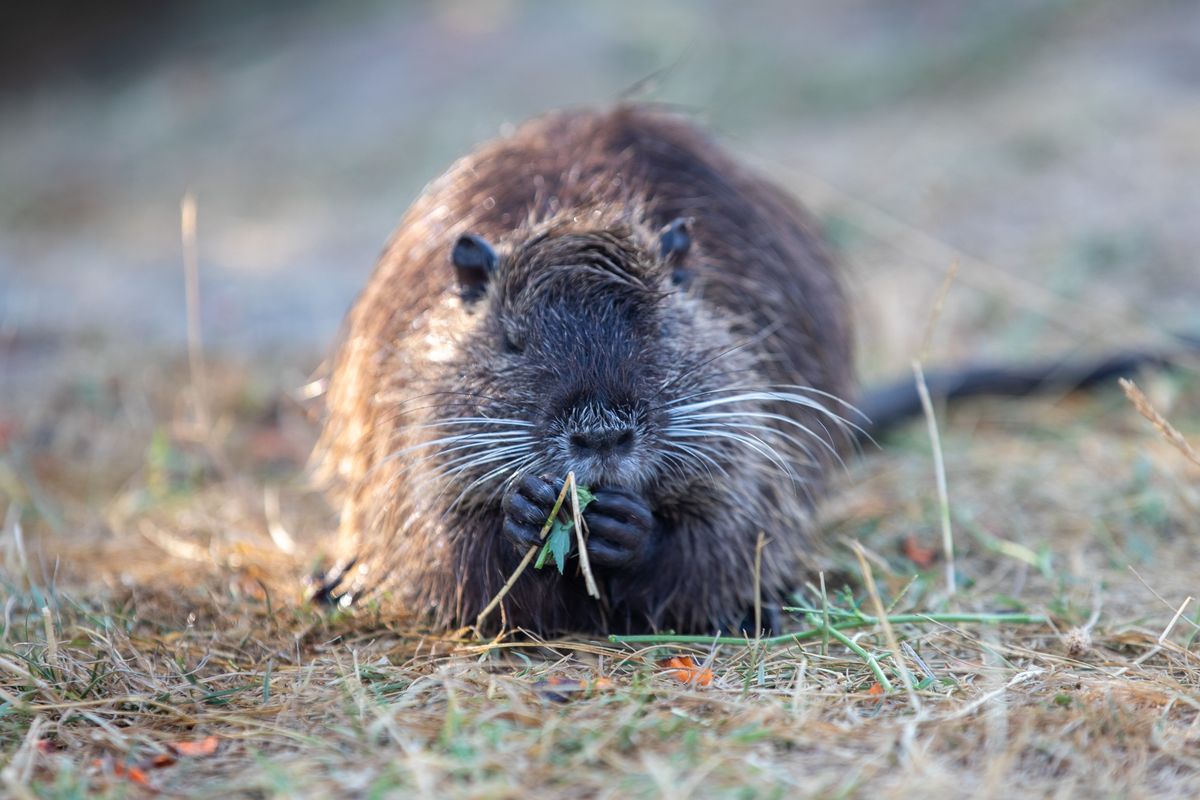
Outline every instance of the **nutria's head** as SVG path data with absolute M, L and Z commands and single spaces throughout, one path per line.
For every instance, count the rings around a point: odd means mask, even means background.
M 452 343 L 430 344 L 445 355 L 430 388 L 432 418 L 426 427 L 436 436 L 423 455 L 440 463 L 435 474 L 449 478 L 451 492 L 462 505 L 477 505 L 498 497 L 508 479 L 524 471 L 563 477 L 572 470 L 581 484 L 596 487 L 626 487 L 665 502 L 693 491 L 695 484 L 750 469 L 787 471 L 797 457 L 786 449 L 797 439 L 762 424 L 779 398 L 763 394 L 757 383 L 755 349 L 734 322 L 706 306 L 691 282 L 691 220 L 678 220 L 657 231 L 621 224 L 590 228 L 571 220 L 493 241 L 471 234 L 460 237 L 446 257 L 456 274 L 455 299 L 442 308 L 456 318 Z

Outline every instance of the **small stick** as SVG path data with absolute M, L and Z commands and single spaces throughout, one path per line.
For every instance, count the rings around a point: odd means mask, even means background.
M 921 363 L 926 359 L 930 348 L 935 327 L 941 315 L 945 301 L 959 271 L 960 263 L 956 258 L 947 271 L 928 317 L 917 358 L 913 362 L 914 376 L 923 411 L 926 418 L 933 451 L 941 517 L 943 547 L 946 566 L 946 576 L 950 597 L 956 593 L 956 581 L 947 487 L 942 452 L 934 413 Z
M 477 630 L 481 629 L 482 624 L 488 616 L 508 593 L 516 581 L 536 555 L 539 545 L 533 545 L 529 549 L 515 570 L 497 594 L 477 616 L 475 626 Z M 558 514 L 567 495 L 567 491 L 571 484 L 572 473 L 564 484 L 548 518 L 539 534 L 539 539 L 544 540 Z
M 948 594 L 953 597 L 956 592 L 956 578 L 953 541 L 947 483 L 944 461 L 936 419 L 928 388 L 920 361 L 915 359 L 912 364 L 918 393 L 926 420 L 933 456 L 940 513 L 947 588 Z
M 1157 639 L 1159 646 L 1163 643 L 1182 615 L 1186 608 L 1192 600 L 1192 596 L 1188 596 L 1175 612 L 1169 623 Z
M 865 661 L 874 674 L 877 681 L 886 693 L 893 692 L 893 687 L 874 656 L 836 628 L 828 628 L 829 634 Z M 810 615 L 810 619 L 816 619 L 815 615 Z
M 283 552 L 290 555 L 296 553 L 296 545 L 295 541 L 283 525 L 281 519 L 278 487 L 264 487 L 264 515 L 266 520 L 269 535 L 276 547 Z
M 901 647 L 904 652 L 917 663 L 928 679 L 932 681 L 937 679 L 935 673 L 932 668 L 928 665 L 908 642 L 902 642 Z
M 196 397 L 196 405 L 198 420 L 202 429 L 207 433 L 210 425 L 207 402 L 207 380 L 203 357 L 203 347 L 201 335 L 197 233 L 197 202 L 194 194 L 189 191 L 181 199 L 181 234 L 185 279 L 185 288 L 189 363 L 193 387 Z
M 58 660 L 58 642 L 55 634 L 52 614 L 48 606 L 42 606 L 41 611 L 47 643 L 47 652 L 46 657 L 53 674 L 57 674 Z
M 1034 667 L 1013 677 L 1004 685 L 976 699 L 947 715 L 937 718 L 939 722 L 944 722 L 963 718 L 972 714 L 977 710 L 1014 687 L 1046 672 L 1044 668 Z
M 762 613 L 761 580 L 762 553 L 765 545 L 765 532 L 760 531 L 757 538 L 755 556 L 754 584 L 755 598 L 754 614 L 755 618 L 755 640 L 760 641 L 762 634 Z
M 828 650 L 828 642 L 829 636 L 828 631 L 830 624 L 830 613 L 824 571 L 819 573 L 823 621 L 824 628 L 822 631 L 822 647 L 821 651 L 822 655 L 826 655 Z
M 934 329 L 943 309 L 944 304 L 950 290 L 957 276 L 960 266 L 960 261 L 955 259 L 948 270 L 940 287 L 933 306 L 927 319 L 918 358 L 921 362 L 926 359 L 932 340 Z
M 578 494 L 578 489 L 574 471 L 569 471 L 567 478 L 567 484 L 570 488 L 572 503 L 573 520 L 579 549 L 580 568 L 584 576 L 586 589 L 589 595 L 599 600 L 600 594 L 590 567 L 590 562 L 588 557 Z
M 1132 565 L 1127 565 L 1128 569 L 1151 594 L 1166 608 L 1174 611 L 1175 607 L 1153 588 L 1137 571 Z M 1200 625 L 1189 619 L 1184 619 L 1195 628 L 1200 630 Z
M 896 635 L 888 619 L 878 592 L 872 571 L 859 542 L 854 542 L 852 546 L 859 563 L 871 600 L 884 632 L 885 639 L 892 654 L 892 659 L 900 673 L 901 679 L 914 711 L 920 713 L 921 705 L 915 691 L 911 675 L 903 659 Z

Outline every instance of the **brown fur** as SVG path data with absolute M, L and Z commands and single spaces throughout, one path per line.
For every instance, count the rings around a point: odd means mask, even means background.
M 728 397 L 753 388 L 799 385 L 844 398 L 850 393 L 853 370 L 847 307 L 832 264 L 804 212 L 777 188 L 737 164 L 685 120 L 650 108 L 624 107 L 608 112 L 562 112 L 536 119 L 459 161 L 428 187 L 403 219 L 353 310 L 332 373 L 321 453 L 342 509 L 339 551 L 345 571 L 335 591 L 350 596 L 382 591 L 443 626 L 469 624 L 516 567 L 521 554 L 499 535 L 505 474 L 472 489 L 452 508 L 456 495 L 498 462 L 446 479 L 443 470 L 455 455 L 420 444 L 462 429 L 427 427 L 433 420 L 486 415 L 533 419 L 568 391 L 629 391 L 646 410 L 693 397 Z M 718 440 L 707 444 L 721 468 L 659 459 L 668 446 L 651 434 L 635 480 L 664 525 L 664 547 L 652 570 L 601 575 L 602 600 L 587 597 L 573 560 L 562 577 L 550 568 L 522 575 L 503 605 L 506 623 L 543 633 L 661 628 L 703 632 L 731 624 L 754 605 L 754 550 L 760 531 L 766 536 L 761 585 L 767 600 L 780 600 L 801 579 L 809 544 L 809 512 L 831 457 L 817 444 L 810 459 L 794 443 L 797 429 L 768 417 L 749 417 L 768 427 L 755 433 L 786 459 L 800 484 L 780 473 L 760 449 Z M 504 257 L 487 298 L 469 310 L 460 299 L 449 255 L 457 236 L 470 232 L 489 238 Z M 673 287 L 658 252 L 657 230 L 678 216 L 694 218 L 687 288 Z M 828 415 L 791 403 L 752 399 L 731 404 L 737 412 L 785 415 L 841 448 L 846 438 Z M 536 336 L 545 328 L 522 328 L 550 302 L 572 310 L 561 333 L 528 343 L 524 356 L 507 355 L 500 345 L 506 335 Z M 530 466 L 562 477 L 569 464 L 548 453 Z M 822 405 L 841 415 L 835 400 L 812 394 Z M 628 321 L 610 340 L 612 320 Z

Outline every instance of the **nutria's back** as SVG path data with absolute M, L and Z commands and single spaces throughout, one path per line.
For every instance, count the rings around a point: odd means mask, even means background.
M 735 163 L 686 120 L 652 109 L 626 106 L 607 113 L 568 112 L 539 117 L 461 160 L 426 189 L 404 218 L 352 312 L 330 382 L 329 417 L 322 441 L 325 464 L 342 504 L 341 575 L 334 593 L 386 592 L 413 609 L 430 610 L 439 625 L 469 623 L 511 574 L 545 518 L 546 481 L 572 470 L 598 494 L 585 516 L 601 599 L 586 596 L 576 563 L 522 574 L 502 604 L 505 622 L 543 632 L 664 627 L 699 631 L 736 623 L 753 603 L 753 552 L 761 531 L 767 538 L 761 582 L 767 601 L 778 600 L 802 578 L 811 508 L 832 454 L 843 443 L 839 399 L 850 393 L 853 371 L 848 313 L 835 270 L 803 210 L 777 188 Z

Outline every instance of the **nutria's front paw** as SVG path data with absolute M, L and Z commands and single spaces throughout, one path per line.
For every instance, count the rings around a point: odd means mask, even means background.
M 523 555 L 530 547 L 539 546 L 542 542 L 539 536 L 551 513 L 561 488 L 553 480 L 533 475 L 525 475 L 518 479 L 507 492 L 502 501 L 504 516 L 502 534 Z
M 761 628 L 756 630 L 755 622 L 756 618 L 755 611 L 751 609 L 747 611 L 740 624 L 727 630 L 722 626 L 718 633 L 740 636 L 745 635 L 753 637 L 778 635 L 782 632 L 783 616 L 782 607 L 779 603 L 764 601 L 761 605 L 759 611 L 759 621 Z
M 659 525 L 645 499 L 638 494 L 622 489 L 601 489 L 594 492 L 594 500 L 585 508 L 584 515 L 588 533 L 587 548 L 591 563 L 600 567 L 630 570 L 640 568 L 649 562 L 656 550 L 659 536 Z

